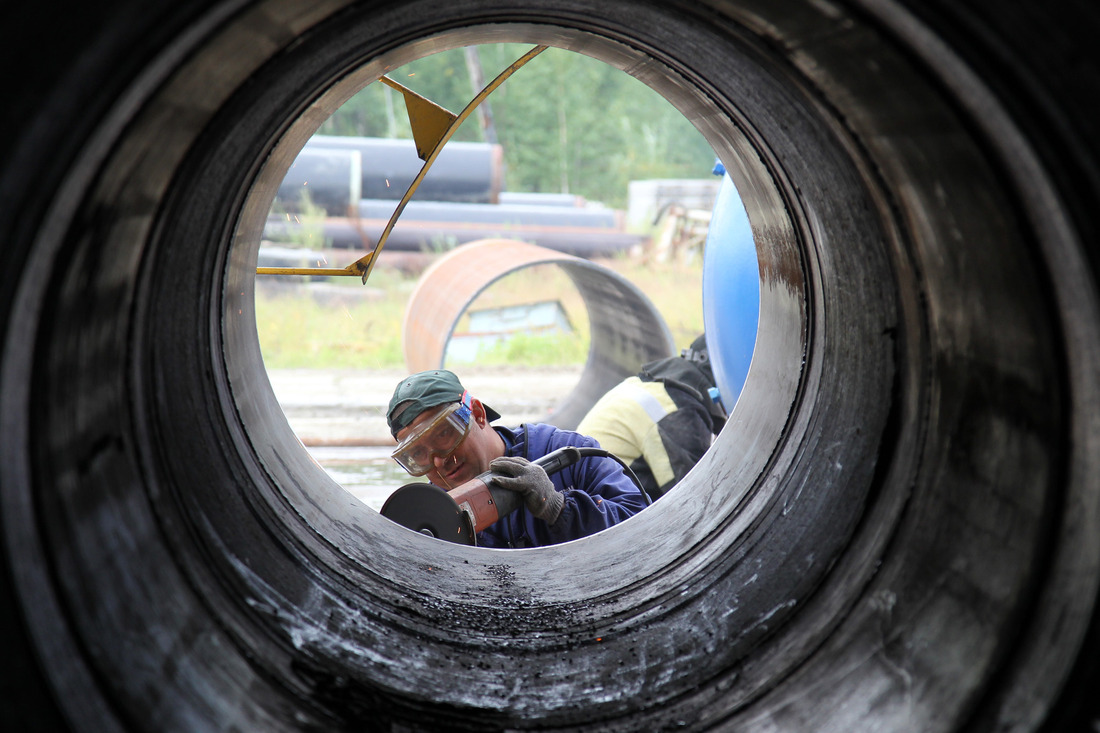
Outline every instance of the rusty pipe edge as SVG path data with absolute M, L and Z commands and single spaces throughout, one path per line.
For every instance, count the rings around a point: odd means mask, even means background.
M 623 276 L 594 262 L 521 241 L 505 239 L 483 239 L 463 245 L 442 256 L 425 271 L 410 297 L 403 323 L 403 341 L 407 368 L 412 372 L 446 367 L 446 351 L 461 318 L 481 293 L 500 279 L 538 265 L 556 265 L 568 276 L 580 294 L 590 323 L 590 345 L 583 371 L 574 389 L 562 398 L 542 420 L 572 430 L 598 398 L 625 377 L 635 374 L 643 363 L 673 355 L 677 349 L 667 324 L 647 295 Z

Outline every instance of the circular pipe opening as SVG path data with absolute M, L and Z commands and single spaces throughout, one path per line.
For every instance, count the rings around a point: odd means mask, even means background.
M 783 429 L 799 380 L 808 309 L 796 301 L 804 297 L 801 266 L 791 222 L 775 222 L 785 228 L 788 239 L 772 242 L 771 262 L 783 271 L 769 274 L 776 301 L 794 301 L 777 310 L 760 359 L 780 382 L 771 384 L 763 401 L 768 406 L 758 412 L 749 436 L 723 436 L 735 444 L 775 442 Z M 247 386 L 243 400 L 238 392 L 237 407 L 247 430 L 261 432 L 252 442 L 267 449 L 258 451 L 258 458 L 293 503 L 315 504 L 319 499 L 299 494 L 303 486 L 324 486 L 325 482 L 308 460 L 294 460 L 303 453 L 279 423 L 277 410 L 266 394 L 258 394 L 251 370 L 256 360 L 254 342 L 245 327 L 232 330 L 243 337 L 226 343 L 231 382 L 236 387 Z M 363 66 L 325 94 L 280 140 L 257 183 L 242 215 L 237 250 L 243 250 L 247 262 L 269 200 L 261 194 L 279 180 L 300 146 L 289 143 L 307 138 L 321 120 L 352 93 L 378 77 L 382 70 L 405 64 L 416 52 L 436 51 L 483 39 L 482 31 L 468 29 L 395 50 Z M 627 70 L 648 83 L 680 107 L 689 119 L 698 120 L 712 109 L 710 101 L 685 88 L 669 68 L 662 71 L 656 60 L 608 39 L 546 26 L 494 26 L 493 38 L 551 44 L 588 53 Z M 703 517 L 703 507 L 684 500 L 675 505 L 679 514 L 660 523 L 693 528 L 680 538 L 687 545 L 712 532 L 731 509 L 739 504 L 752 483 L 753 472 L 760 473 L 768 456 L 768 450 L 753 454 L 748 448 L 734 448 L 736 468 L 743 478 L 723 495 L 720 507 Z M 571 598 L 578 587 L 585 586 L 598 593 L 641 578 L 667 563 L 667 548 L 653 551 L 647 562 L 614 580 L 593 569 L 592 578 L 579 584 L 574 576 L 563 586 L 561 578 L 544 577 L 532 578 L 544 595 L 557 585 Z M 718 137 L 719 121 L 715 116 L 703 133 L 728 157 L 743 137 L 731 120 L 727 120 Z M 247 320 L 247 304 L 240 308 L 231 294 L 242 292 L 249 299 L 248 282 L 238 282 L 231 268 L 226 311 L 227 323 L 236 315 Z M 759 165 L 749 169 L 739 160 L 736 169 L 742 175 L 768 176 L 768 172 Z M 404 568 L 393 579 L 410 580 Z M 773 182 L 767 181 L 774 198 L 780 196 Z M 331 538 L 332 532 L 323 525 L 315 528 Z M 434 588 L 434 592 L 446 597 L 446 588 Z M 356 516 L 354 522 L 378 521 Z M 357 548 L 349 545 L 344 550 L 355 555 Z M 247 269 L 239 277 L 248 280 Z M 691 491 L 689 482 L 682 493 Z M 705 466 L 699 473 L 713 470 Z

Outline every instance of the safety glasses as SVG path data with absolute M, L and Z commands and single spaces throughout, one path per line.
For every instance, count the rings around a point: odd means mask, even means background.
M 458 448 L 470 432 L 471 412 L 468 394 L 464 392 L 462 402 L 448 404 L 439 409 L 435 416 L 419 425 L 407 436 L 403 439 L 391 454 L 392 458 L 412 476 L 423 476 L 433 468 L 433 461 L 436 456 L 446 460 Z

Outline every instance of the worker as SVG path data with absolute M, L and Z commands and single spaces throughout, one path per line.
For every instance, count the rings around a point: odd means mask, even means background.
M 491 469 L 494 486 L 517 492 L 523 499 L 518 510 L 505 516 L 476 535 L 478 547 L 519 548 L 551 545 L 587 536 L 621 522 L 645 508 L 647 499 L 617 459 L 600 455 L 583 457 L 578 462 L 550 475 L 533 461 L 563 446 L 598 448 L 594 439 L 547 424 L 533 423 L 510 429 L 489 424 L 501 416 L 466 391 L 455 374 L 446 370 L 433 370 L 412 374 L 397 385 L 388 407 L 387 420 L 391 433 L 399 443 L 392 456 L 411 476 L 427 476 L 430 482 L 449 491 Z
M 603 448 L 615 454 L 628 464 L 639 479 L 650 499 L 655 501 L 680 481 L 709 448 L 714 438 L 725 424 L 726 414 L 719 399 L 703 333 L 679 356 L 670 357 L 645 364 L 637 375 L 625 379 L 604 395 L 588 412 L 577 427 L 578 432 L 595 438 Z

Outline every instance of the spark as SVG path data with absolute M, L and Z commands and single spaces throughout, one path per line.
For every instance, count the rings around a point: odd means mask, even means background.
M 386 178 L 385 181 L 386 187 L 388 188 L 390 187 L 390 183 L 388 178 Z
M 345 305 L 343 309 L 345 314 L 349 320 L 354 320 L 352 316 L 346 306 Z

